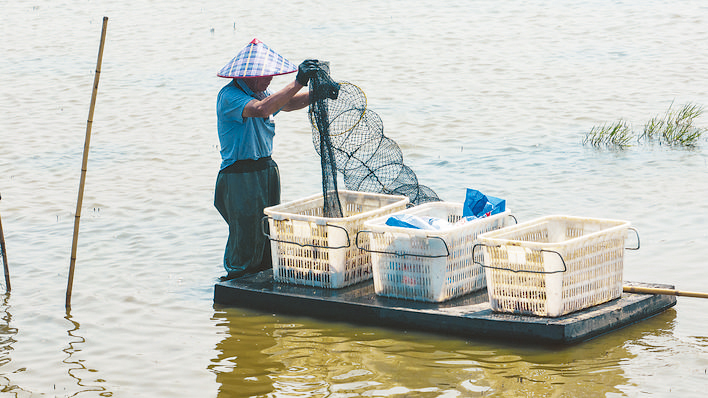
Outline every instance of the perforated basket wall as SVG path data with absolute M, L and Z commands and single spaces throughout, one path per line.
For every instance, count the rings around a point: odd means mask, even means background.
M 488 232 L 480 236 L 484 254 L 486 279 L 490 305 L 493 311 L 554 317 L 563 315 L 609 301 L 622 295 L 624 243 L 630 223 L 626 221 L 560 216 L 548 216 L 497 231 Z
M 510 221 L 509 210 L 505 212 L 440 231 L 423 230 L 389 226 L 385 224 L 388 216 L 378 218 L 365 223 L 365 232 L 360 233 L 361 237 L 358 242 L 368 240 L 371 252 L 375 291 L 377 295 L 421 301 L 440 302 L 484 288 L 486 282 L 483 268 L 473 261 L 473 246 L 479 234 L 501 228 Z M 432 202 L 411 208 L 401 212 L 409 214 L 445 219 L 452 223 L 458 222 L 462 217 L 463 207 L 462 203 Z M 482 259 L 482 254 L 479 250 L 476 255 L 478 264 Z
M 267 208 L 263 211 L 268 218 L 272 255 L 273 275 L 275 281 L 329 288 L 340 288 L 372 278 L 370 254 L 356 247 L 354 239 L 366 220 L 404 209 L 409 202 L 408 197 L 339 190 L 339 195 L 344 217 L 340 218 L 327 218 L 322 216 L 324 200 L 321 194 Z

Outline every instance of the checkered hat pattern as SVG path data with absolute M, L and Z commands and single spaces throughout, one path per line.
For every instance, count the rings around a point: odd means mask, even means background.
M 257 39 L 253 39 L 250 43 L 243 48 L 238 54 L 217 73 L 218 77 L 233 78 L 265 77 L 279 75 L 296 72 L 298 67 Z

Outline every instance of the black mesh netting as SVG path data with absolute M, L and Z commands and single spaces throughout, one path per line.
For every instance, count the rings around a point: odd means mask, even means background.
M 313 130 L 313 143 L 321 159 L 325 217 L 343 217 L 337 189 L 337 170 L 342 174 L 344 182 L 348 190 L 407 196 L 413 205 L 440 200 L 433 190 L 426 186 L 419 184 L 415 173 L 403 163 L 403 154 L 397 143 L 383 134 L 383 124 L 378 114 L 368 109 L 366 97 L 362 90 L 348 82 L 334 82 L 329 75 L 329 69 L 326 64 L 321 63 L 315 78 L 310 79 L 310 102 L 309 115 Z

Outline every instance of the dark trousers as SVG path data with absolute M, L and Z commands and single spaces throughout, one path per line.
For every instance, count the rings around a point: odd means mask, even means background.
M 269 157 L 256 160 L 239 161 L 219 172 L 216 182 L 214 205 L 227 223 L 229 227 L 229 233 L 224 256 L 224 267 L 230 276 L 234 276 L 247 273 L 257 272 L 271 267 L 270 243 L 267 238 L 262 232 L 263 208 L 280 204 L 280 182 L 279 171 L 276 163 Z

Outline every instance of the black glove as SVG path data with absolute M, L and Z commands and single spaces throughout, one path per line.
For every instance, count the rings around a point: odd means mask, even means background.
M 315 77 L 317 71 L 319 70 L 318 61 L 313 59 L 309 59 L 304 61 L 299 65 L 296 80 L 300 85 L 306 86 L 311 78 Z

